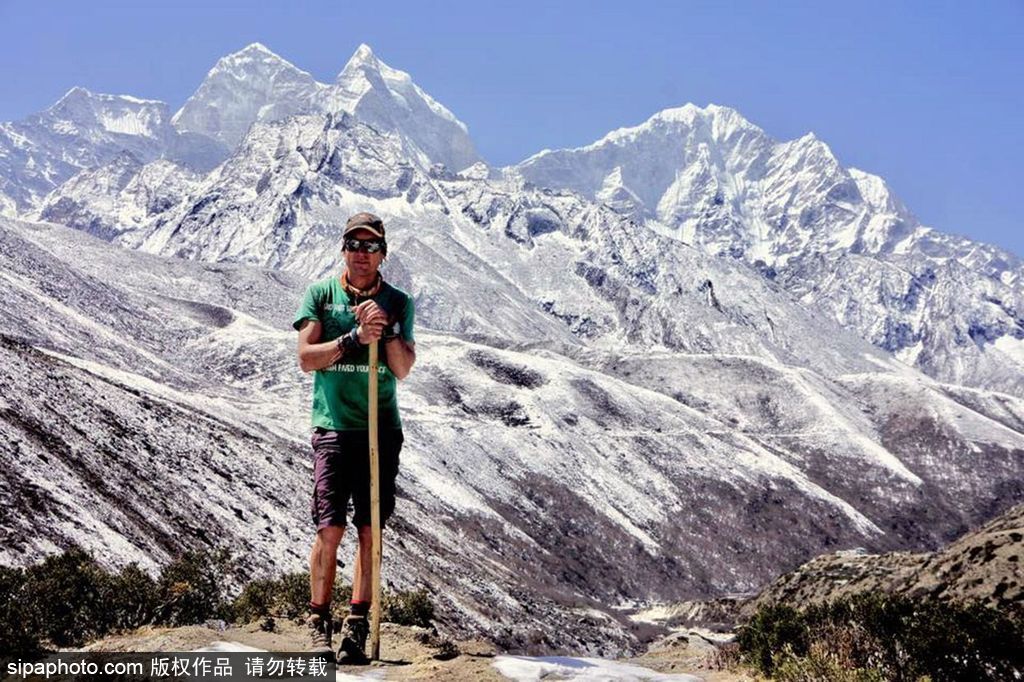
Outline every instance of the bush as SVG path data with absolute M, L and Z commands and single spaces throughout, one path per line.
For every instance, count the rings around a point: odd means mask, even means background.
M 208 553 L 189 551 L 166 567 L 161 574 L 158 584 L 158 602 L 156 622 L 172 626 L 198 624 L 210 619 L 230 619 L 231 606 L 226 599 L 226 585 L 229 563 L 227 551 Z
M 810 646 L 807 657 L 781 656 L 777 659 L 774 678 L 783 682 L 819 682 L 825 680 L 832 682 L 886 682 L 880 671 L 874 669 L 850 668 L 845 665 L 840 655 L 830 652 L 817 641 Z
M 247 623 L 270 617 L 301 618 L 308 612 L 309 592 L 309 572 L 289 573 L 276 579 L 262 579 L 250 582 L 232 604 L 231 609 L 237 622 Z M 383 620 L 402 625 L 429 627 L 434 616 L 434 608 L 425 590 L 383 593 Z M 351 599 L 351 587 L 340 586 L 336 583 L 332 597 L 332 610 L 337 618 L 342 615 Z
M 131 563 L 110 579 L 108 601 L 110 612 L 109 624 L 113 630 L 131 630 L 154 621 L 159 604 L 157 592 L 157 583 L 135 563 Z
M 994 680 L 1015 679 L 1024 669 L 1024 623 L 981 604 L 968 605 L 934 601 L 917 601 L 906 596 L 866 593 L 846 597 L 799 612 L 784 606 L 764 606 L 740 630 L 737 639 L 745 660 L 766 675 L 792 680 L 812 679 L 815 670 L 833 669 L 845 671 L 843 679 L 859 679 L 916 680 L 925 676 L 932 680 Z M 817 679 L 833 679 L 826 675 Z
M 288 619 L 302 619 L 309 611 L 309 570 L 303 570 L 292 573 L 286 573 L 279 580 L 280 586 L 277 599 L 274 603 L 274 611 L 266 614 L 288 617 Z M 339 581 L 335 581 L 331 597 L 332 610 L 337 611 L 347 605 L 352 597 L 352 588 L 346 585 L 342 587 Z
M 29 612 L 29 625 L 40 637 L 59 647 L 77 647 L 89 640 L 107 633 L 112 625 L 108 597 L 112 593 L 111 576 L 101 568 L 91 556 L 79 548 L 73 548 L 62 554 L 48 557 L 40 564 L 28 568 L 23 589 L 25 604 Z
M 46 645 L 76 647 L 117 630 L 126 630 L 153 623 L 172 626 L 198 624 L 213 618 L 249 622 L 268 617 L 300 618 L 308 612 L 309 574 L 303 571 L 250 582 L 232 603 L 225 598 L 230 565 L 226 551 L 208 553 L 188 552 L 164 568 L 156 581 L 134 563 L 115 575 L 101 568 L 92 556 L 77 547 L 26 569 L 0 567 L 0 652 L 37 653 Z M 383 619 L 399 624 L 429 627 L 435 612 L 425 590 L 384 594 Z M 351 597 L 351 587 L 335 584 L 332 596 L 336 617 L 346 610 Z
M 250 582 L 232 604 L 232 612 L 236 622 L 246 623 L 268 617 L 280 617 L 294 619 L 302 618 L 307 614 L 310 594 L 310 577 L 308 572 L 297 572 L 287 574 L 275 579 L 261 579 Z M 347 586 L 340 586 L 336 580 L 332 595 L 332 610 L 338 611 L 351 600 L 351 588 Z
M 382 620 L 400 625 L 425 627 L 429 628 L 434 617 L 434 608 L 426 590 L 420 590 L 391 593 L 385 593 L 382 598 L 383 605 Z
M 24 587 L 27 577 L 22 569 L 16 568 L 0 567 L 0 652 L 7 654 L 33 654 L 41 649 L 38 633 L 30 621 L 29 603 L 25 596 Z
M 131 629 L 153 621 L 157 603 L 156 582 L 135 564 L 130 564 L 118 574 L 112 574 L 101 567 L 90 554 L 78 548 L 73 548 L 61 554 L 48 557 L 38 564 L 24 570 L 0 567 L 0 651 L 39 652 L 44 642 L 57 647 L 76 647 L 115 630 Z
M 276 581 L 268 579 L 253 580 L 246 585 L 242 592 L 232 603 L 231 611 L 234 619 L 239 622 L 246 623 L 260 619 L 272 613 L 274 604 Z
M 782 654 L 801 657 L 807 654 L 809 637 L 804 617 L 793 608 L 783 605 L 768 605 L 760 608 L 746 625 L 739 630 L 737 640 L 745 660 L 752 664 L 766 676 L 771 676 L 774 671 L 776 657 Z

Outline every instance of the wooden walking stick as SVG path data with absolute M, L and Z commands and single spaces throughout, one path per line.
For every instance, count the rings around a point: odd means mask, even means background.
M 371 660 L 379 660 L 380 638 L 380 626 L 382 609 L 381 596 L 381 574 L 382 542 L 380 508 L 380 486 L 378 436 L 378 342 L 374 341 L 369 345 L 368 410 L 368 424 L 370 471 L 370 492 L 372 547 L 372 602 L 370 656 Z

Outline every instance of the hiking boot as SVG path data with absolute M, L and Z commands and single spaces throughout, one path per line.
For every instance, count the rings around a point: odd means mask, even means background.
M 333 625 L 330 617 L 321 615 L 316 613 L 311 613 L 307 618 L 306 623 L 308 630 L 308 651 L 315 654 L 322 655 L 328 660 L 333 660 L 334 656 L 332 642 Z
M 363 616 L 354 616 L 350 615 L 344 621 L 341 630 L 341 640 L 337 655 L 338 664 L 361 665 L 370 662 L 365 652 L 366 643 L 369 633 L 369 626 L 368 619 Z

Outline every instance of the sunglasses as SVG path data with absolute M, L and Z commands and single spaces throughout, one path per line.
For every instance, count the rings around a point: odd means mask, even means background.
M 354 252 L 364 252 L 372 254 L 380 252 L 385 247 L 385 242 L 380 239 L 364 240 L 352 238 L 345 238 L 343 244 L 343 250 Z

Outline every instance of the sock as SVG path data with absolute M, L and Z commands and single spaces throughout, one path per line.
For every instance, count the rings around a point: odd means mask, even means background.
M 328 601 L 323 604 L 317 604 L 311 601 L 310 601 L 308 605 L 311 613 L 317 614 L 323 617 L 330 617 L 330 601 Z
M 353 600 L 350 604 L 350 615 L 360 617 L 366 617 L 370 611 L 371 602 L 367 601 L 357 601 Z

